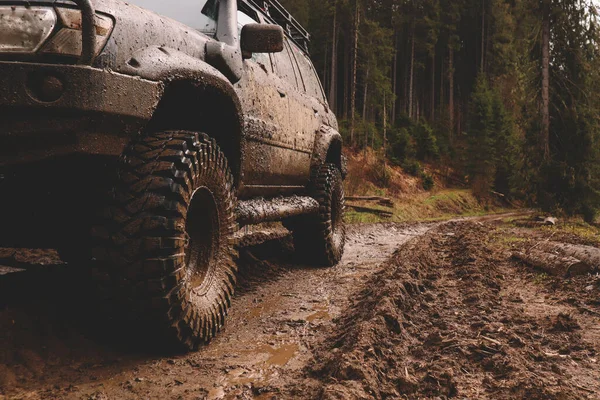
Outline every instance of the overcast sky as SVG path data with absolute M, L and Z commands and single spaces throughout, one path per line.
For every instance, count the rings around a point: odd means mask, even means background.
M 134 4 L 162 15 L 167 16 L 194 28 L 198 29 L 203 28 L 202 23 L 206 21 L 201 12 L 202 9 L 207 0 L 173 0 L 169 1 L 161 0 L 125 0 L 129 3 Z

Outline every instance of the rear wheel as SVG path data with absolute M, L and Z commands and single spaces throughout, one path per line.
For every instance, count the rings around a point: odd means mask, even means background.
M 95 252 L 99 263 L 95 274 L 104 295 L 119 311 L 123 310 L 129 325 L 148 336 L 192 349 L 212 338 L 222 326 L 234 291 L 236 267 L 235 260 L 234 234 L 237 227 L 234 214 L 235 200 L 232 175 L 227 165 L 227 160 L 214 141 L 204 134 L 177 131 L 152 134 L 141 140 L 126 151 L 120 167 L 118 181 L 113 194 L 113 203 L 106 213 L 104 225 L 95 231 L 95 236 L 101 240 Z
M 346 237 L 344 219 L 345 201 L 343 183 L 340 170 L 334 164 L 326 164 L 316 168 L 313 172 L 309 189 L 310 193 L 319 203 L 319 212 L 315 216 L 292 219 L 285 224 L 292 232 L 296 253 L 310 263 L 319 266 L 334 266 L 342 259 Z

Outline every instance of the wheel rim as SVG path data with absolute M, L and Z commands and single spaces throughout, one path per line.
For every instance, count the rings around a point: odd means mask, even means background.
M 188 238 L 188 243 L 186 249 L 186 267 L 188 287 L 194 294 L 202 296 L 206 294 L 210 288 L 215 274 L 218 250 L 220 245 L 220 224 L 217 204 L 211 191 L 205 186 L 195 191 L 192 197 L 188 211 L 186 222 L 186 231 Z

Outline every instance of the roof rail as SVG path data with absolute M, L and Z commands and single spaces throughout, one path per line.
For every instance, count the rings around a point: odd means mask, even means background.
M 274 23 L 280 25 L 291 39 L 308 54 L 309 49 L 310 35 L 306 29 L 281 5 L 278 0 L 244 0 L 258 9 Z

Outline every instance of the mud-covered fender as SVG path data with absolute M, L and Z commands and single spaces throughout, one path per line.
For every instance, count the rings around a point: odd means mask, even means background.
M 314 149 L 311 164 L 311 169 L 319 166 L 325 163 L 331 163 L 336 165 L 340 170 L 344 179 L 347 173 L 347 167 L 342 154 L 342 138 L 339 132 L 332 127 L 323 125 L 317 132 L 316 135 Z
M 172 102 L 185 101 L 184 96 L 173 96 L 174 91 L 178 93 L 174 88 L 186 87 L 193 92 L 198 93 L 198 97 L 208 97 L 206 104 L 200 105 L 205 107 L 209 106 L 216 107 L 218 103 L 218 109 L 211 113 L 211 118 L 220 120 L 212 123 L 220 126 L 219 132 L 206 132 L 215 138 L 217 142 L 228 158 L 237 181 L 242 163 L 241 141 L 243 130 L 243 115 L 241 102 L 232 84 L 221 72 L 204 61 L 200 59 L 167 47 L 150 47 L 136 51 L 128 62 L 124 72 L 149 80 L 161 82 L 163 86 L 161 97 L 156 103 L 159 112 L 164 102 Z M 207 121 L 197 121 L 197 124 L 186 124 L 187 127 L 205 128 Z M 196 115 L 185 116 L 193 120 Z
M 166 47 L 156 47 L 153 46 L 136 51 L 128 62 L 123 72 L 150 80 L 163 82 L 166 86 L 175 81 L 189 81 L 204 86 L 214 87 L 231 98 L 232 102 L 236 103 L 237 109 L 241 112 L 241 102 L 231 83 L 221 72 L 204 61 L 174 49 Z

